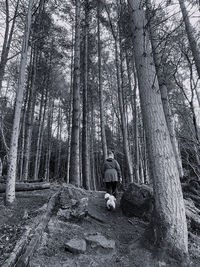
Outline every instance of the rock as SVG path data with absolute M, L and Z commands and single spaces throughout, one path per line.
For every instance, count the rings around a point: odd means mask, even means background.
M 62 190 L 60 194 L 60 204 L 61 208 L 65 209 L 71 207 L 71 205 L 74 205 L 74 200 L 76 201 L 81 199 L 87 196 L 87 194 L 83 189 L 79 188 L 76 187 L 70 184 L 63 184 Z
M 66 250 L 67 250 L 75 254 L 82 253 L 84 253 L 86 250 L 86 241 L 83 239 L 71 239 L 70 241 L 65 244 L 65 246 Z
M 153 211 L 154 205 L 153 191 L 151 187 L 143 184 L 144 185 L 139 185 L 135 183 L 131 183 L 126 191 L 123 193 L 120 204 L 122 209 L 122 211 L 126 216 L 131 217 L 135 216 L 138 217 L 149 220 Z
M 58 217 L 59 217 L 63 219 L 68 220 L 72 219 L 79 220 L 83 219 L 88 213 L 88 198 L 84 196 L 86 196 L 86 192 L 82 189 L 76 187 L 72 185 L 63 185 L 62 192 L 61 190 L 60 197 L 60 205 L 61 209 L 57 212 Z
M 83 198 L 80 200 L 81 201 L 72 199 L 73 201 L 70 202 L 68 206 L 68 208 L 64 209 L 59 209 L 57 215 L 59 217 L 62 219 L 68 220 L 73 219 L 80 220 L 84 218 L 88 213 L 87 209 L 88 205 L 88 198 Z
M 81 237 L 82 237 L 82 233 L 84 232 L 84 229 L 80 226 L 79 225 L 74 223 L 70 223 L 69 221 L 60 220 L 56 217 L 52 217 L 54 218 L 51 218 L 48 224 L 48 226 L 47 231 L 51 239 L 55 237 L 60 236 L 60 243 L 65 243 L 69 240 L 73 238 L 74 238 L 75 235 Z
M 57 213 L 57 215 L 59 218 L 69 220 L 70 219 L 71 209 L 59 209 Z
M 71 205 L 72 207 L 77 205 L 78 201 L 74 199 L 71 199 Z
M 114 240 L 110 240 L 108 239 L 104 236 L 99 233 L 94 234 L 90 235 L 89 235 L 85 238 L 88 243 L 91 244 L 92 247 L 95 247 L 100 246 L 105 249 L 111 249 L 111 250 L 115 249 L 115 242 Z
M 78 219 L 82 219 L 83 218 L 87 215 L 88 211 L 87 212 L 88 202 L 88 198 L 83 198 L 79 201 L 77 201 L 76 205 L 75 205 L 72 207 L 70 215 L 74 218 Z

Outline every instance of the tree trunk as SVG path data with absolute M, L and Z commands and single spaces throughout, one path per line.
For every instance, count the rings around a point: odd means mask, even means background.
M 27 111 L 26 133 L 26 138 L 24 156 L 24 164 L 23 177 L 23 181 L 27 181 L 28 180 L 29 172 L 30 159 L 31 147 L 32 134 L 33 126 L 34 115 L 36 96 L 36 80 L 37 56 L 37 51 L 33 51 L 32 71 L 31 80 L 31 86 L 28 104 Z M 37 48 L 33 48 L 34 50 Z
M 72 123 L 71 141 L 70 162 L 70 168 L 69 173 L 70 183 L 71 183 L 78 186 L 80 185 L 80 166 L 79 149 L 80 143 L 79 145 L 80 125 L 80 14 L 81 4 L 80 0 L 76 0 L 76 9 L 75 30 L 75 38 L 74 59 L 74 70 L 73 91 L 73 102 Z
M 38 154 L 38 164 L 37 173 L 37 177 L 36 181 L 38 179 L 40 167 L 42 152 L 42 148 L 44 136 L 45 128 L 44 129 L 46 114 L 46 110 L 47 104 L 48 98 L 47 100 L 48 94 L 48 93 L 47 91 L 44 105 L 43 115 L 41 124 L 41 132 L 40 136 L 41 134 L 40 140 Z
M 150 183 L 149 170 L 148 158 L 146 144 L 145 139 L 146 141 L 145 132 L 144 130 L 144 135 L 143 140 L 144 138 L 144 145 L 143 143 L 144 149 L 143 155 L 144 161 L 144 181 L 147 185 L 148 184 Z
M 153 54 L 154 61 L 157 75 L 162 102 L 168 129 L 169 131 L 171 141 L 179 172 L 179 178 L 183 177 L 183 172 L 182 163 L 178 147 L 178 139 L 177 141 L 174 125 L 173 119 L 171 114 L 171 110 L 169 105 L 168 92 L 164 75 L 161 65 L 161 53 L 159 50 L 159 44 L 157 40 L 156 33 L 156 29 L 153 28 L 153 22 L 152 11 L 151 0 L 147 0 L 147 17 L 149 21 L 149 25 L 150 37 L 152 46 Z
M 132 163 L 130 155 L 128 140 L 128 136 L 127 129 L 125 114 L 123 99 L 123 94 L 122 90 L 123 84 L 123 80 L 122 78 L 122 83 L 121 85 L 120 74 L 120 66 L 121 68 L 121 75 L 123 75 L 123 68 L 122 66 L 123 62 L 122 58 L 121 39 L 121 33 L 119 33 L 120 38 L 119 41 L 120 47 L 120 51 L 121 67 L 119 63 L 118 43 L 118 33 L 114 31 L 114 28 L 110 17 L 110 13 L 108 9 L 106 7 L 106 10 L 108 17 L 112 33 L 114 39 L 115 55 L 116 74 L 117 78 L 118 97 L 119 103 L 120 118 L 121 122 L 121 127 L 123 139 L 123 146 L 128 172 L 129 178 L 129 182 L 133 182 L 133 172 Z
M 188 12 L 187 11 L 185 5 L 184 0 L 179 0 L 179 2 L 182 14 L 188 39 L 192 53 L 196 67 L 199 78 L 200 78 L 200 54 L 199 50 L 194 34 L 194 30 L 189 20 Z
M 20 143 L 21 147 L 19 148 L 21 148 L 19 160 L 19 166 L 20 164 L 19 173 L 19 180 L 22 181 L 23 179 L 23 171 L 24 155 L 25 139 L 25 129 L 26 113 L 26 109 L 28 98 L 29 93 L 28 92 L 28 88 L 26 88 L 26 90 L 25 94 L 26 94 L 24 102 L 23 113 L 21 125 L 21 145 Z
M 141 160 L 140 161 L 139 150 L 139 146 L 138 129 L 138 118 L 137 101 L 137 87 L 135 84 L 134 89 L 134 130 L 135 136 L 134 134 L 135 142 L 135 155 L 134 159 L 135 163 L 135 178 L 137 183 L 139 183 L 140 179 L 139 172 L 139 163 Z
M 57 180 L 59 178 L 60 174 L 61 157 L 61 148 L 62 142 L 61 144 L 62 138 L 61 140 L 62 126 L 62 115 L 61 111 L 60 100 L 59 101 L 59 106 L 57 122 L 58 122 L 57 127 L 57 135 L 58 149 L 56 146 L 56 156 L 54 168 L 54 179 Z
M 118 54 L 118 51 L 117 40 L 115 36 L 115 60 L 116 68 L 118 93 L 119 105 L 120 115 L 121 123 L 121 127 L 123 139 L 123 147 L 126 161 L 127 169 L 128 167 L 129 182 L 133 182 L 133 171 L 129 148 L 128 139 L 127 127 L 126 123 L 124 106 L 123 104 L 123 100 L 122 87 L 120 81 L 120 70 Z
M 43 113 L 44 99 L 44 89 L 43 89 L 41 97 L 40 106 L 38 122 L 38 134 L 36 148 L 35 160 L 34 173 L 34 180 L 36 180 L 38 179 L 39 165 L 40 165 L 39 158 L 39 153 L 41 141 L 41 138 L 42 134 L 41 136 L 42 131 L 43 121 L 45 109 L 44 107 L 44 111 Z M 45 101 L 47 102 L 46 99 Z
M 147 23 L 144 10 L 140 7 L 140 0 L 128 0 L 133 23 L 133 35 L 134 53 L 138 78 L 142 112 L 145 130 L 147 138 L 148 154 L 151 159 L 150 162 L 153 176 L 153 183 L 155 199 L 155 214 L 156 226 L 155 230 L 157 238 L 157 242 L 164 248 L 173 252 L 173 255 L 188 255 L 188 237 L 185 210 L 182 191 L 179 176 L 178 170 L 167 126 L 163 109 L 155 67 L 153 63 L 152 52 L 148 34 L 145 26 Z
M 24 34 L 22 48 L 19 76 L 18 85 L 15 108 L 14 119 L 11 140 L 9 158 L 9 165 L 7 181 L 6 192 L 6 201 L 8 204 L 12 204 L 14 202 L 15 198 L 15 188 L 16 174 L 16 170 L 17 166 L 16 166 L 18 150 L 18 146 L 19 128 L 20 123 L 21 111 L 23 99 L 23 95 L 25 76 L 27 60 L 28 43 L 31 25 L 31 18 L 32 14 L 31 13 L 34 0 L 29 0 L 28 12 L 26 18 Z
M 103 94 L 102 81 L 102 73 L 101 54 L 101 46 L 100 27 L 100 1 L 98 1 L 97 12 L 97 26 L 98 44 L 98 69 L 99 87 L 99 93 L 100 111 L 100 115 L 101 133 L 101 138 L 103 154 L 103 160 L 105 161 L 107 157 L 107 146 L 105 130 L 105 125 L 104 106 Z
M 0 180 L 1 180 L 3 168 L 3 166 L 1 158 L 0 159 Z
M 18 161 L 17 163 L 19 167 L 20 165 L 19 172 L 19 180 L 21 181 L 23 180 L 24 162 L 25 144 L 26 125 L 27 111 L 27 109 L 28 101 L 30 97 L 30 93 L 31 79 L 32 70 L 31 66 L 32 62 L 32 53 L 33 49 L 31 49 L 30 59 L 29 63 L 27 81 L 25 91 L 25 96 L 23 102 L 22 119 L 21 117 L 19 132 L 21 135 L 21 141 L 20 146 L 21 152 L 19 149 L 20 155 L 19 157 L 18 155 Z
M 9 5 L 8 0 L 6 0 L 6 27 L 4 36 L 4 40 L 2 50 L 0 64 L 0 91 L 1 93 L 3 79 L 5 72 L 6 65 L 8 60 L 9 50 L 10 52 L 10 47 L 12 40 L 17 14 L 18 12 L 19 0 L 17 0 L 17 1 L 14 14 L 12 21 L 12 25 L 9 33 L 9 20 L 10 22 L 9 13 Z
M 90 132 L 90 162 L 91 170 L 90 175 L 91 179 L 90 180 L 93 190 L 96 190 L 98 186 L 97 180 L 96 176 L 95 167 L 94 146 L 95 131 L 94 114 L 94 107 L 93 98 L 91 101 L 91 107 L 90 124 L 91 125 Z
M 71 123 L 72 117 L 71 119 L 72 107 L 72 101 L 73 77 L 73 69 L 74 53 L 73 49 L 74 43 L 74 28 L 72 25 L 72 44 L 71 59 L 70 76 L 70 93 L 69 102 L 68 119 L 68 125 L 67 130 L 68 134 L 67 149 L 67 162 L 66 179 L 66 183 L 69 183 L 69 178 L 70 160 L 70 150 L 71 134 L 70 136 L 71 128 Z
M 134 124 L 134 143 L 135 147 L 134 156 L 134 170 L 135 180 L 138 184 L 140 180 L 139 171 L 139 161 L 140 163 L 139 155 L 138 128 L 138 120 L 137 101 L 137 80 L 136 75 L 135 66 L 133 66 L 134 80 L 133 90 L 132 87 L 131 78 L 131 74 L 130 70 L 131 64 L 129 63 L 129 59 L 127 51 L 127 48 L 126 51 L 126 60 L 128 79 L 129 91 L 130 95 L 131 107 L 133 116 Z
M 83 187 L 86 189 L 90 189 L 90 179 L 89 162 L 90 164 L 89 156 L 89 152 L 88 131 L 88 101 L 87 97 L 88 91 L 88 31 L 89 23 L 88 18 L 89 14 L 88 5 L 89 5 L 88 0 L 86 0 L 85 3 L 85 26 L 84 33 L 85 31 L 84 39 L 85 37 L 84 44 L 84 67 L 83 88 L 83 120 L 82 125 L 83 123 L 82 130 L 82 175 Z
M 45 161 L 45 170 L 44 174 L 45 178 L 45 181 L 49 181 L 50 177 L 50 168 L 51 150 L 51 141 L 52 131 L 53 115 L 54 103 L 51 97 L 49 97 L 48 110 L 48 114 L 47 131 L 47 147 Z

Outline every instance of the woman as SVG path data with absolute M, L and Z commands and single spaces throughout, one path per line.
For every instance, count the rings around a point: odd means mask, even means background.
M 112 151 L 108 151 L 108 157 L 104 163 L 103 168 L 104 181 L 106 185 L 106 192 L 116 197 L 117 185 L 118 182 L 122 180 L 121 175 L 121 170 L 118 162 L 114 159 L 114 155 Z

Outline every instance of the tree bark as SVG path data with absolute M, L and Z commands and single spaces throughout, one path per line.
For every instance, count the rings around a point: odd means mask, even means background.
M 28 98 L 28 90 L 26 90 L 25 94 L 26 94 L 24 102 L 23 113 L 23 114 L 21 122 L 21 142 L 20 147 L 21 149 L 19 159 L 19 166 L 20 164 L 19 171 L 19 181 L 22 181 L 23 179 L 23 171 L 24 155 L 25 139 L 25 127 L 26 113 L 26 109 Z
M 0 180 L 2 176 L 3 166 L 1 158 L 0 159 Z
M 98 44 L 98 70 L 99 88 L 99 97 L 100 111 L 100 115 L 101 133 L 101 138 L 103 154 L 103 160 L 105 161 L 107 157 L 107 144 L 105 130 L 105 124 L 104 105 L 103 93 L 102 80 L 102 72 L 101 53 L 101 45 L 100 26 L 100 1 L 98 1 L 97 12 L 97 26 Z
M 151 0 L 147 0 L 147 17 L 149 21 L 149 26 L 150 38 L 152 47 L 153 55 L 159 86 L 164 111 L 168 129 L 169 131 L 171 141 L 179 172 L 179 178 L 183 177 L 183 171 L 181 158 L 180 153 L 178 147 L 178 141 L 176 137 L 175 129 L 173 120 L 169 103 L 168 92 L 164 75 L 161 64 L 161 53 L 159 50 L 159 44 L 157 40 L 156 31 L 157 30 L 153 28 L 153 17 L 151 17 L 152 11 Z
M 121 127 L 123 139 L 123 146 L 126 162 L 128 170 L 129 180 L 129 182 L 133 182 L 133 170 L 132 165 L 129 148 L 128 140 L 127 125 L 126 126 L 125 112 L 123 102 L 122 86 L 120 80 L 120 73 L 119 58 L 118 51 L 117 40 L 115 37 L 115 59 L 117 79 L 118 94 L 119 106 L 121 123 Z
M 93 190 L 96 190 L 98 186 L 98 183 L 96 175 L 95 164 L 95 155 L 94 146 L 95 130 L 94 113 L 94 107 L 93 98 L 91 101 L 91 107 L 90 124 L 91 125 L 90 132 L 90 160 L 91 172 L 90 174 L 91 178 L 90 180 Z
M 135 159 L 134 157 L 135 165 L 135 178 L 137 183 L 139 183 L 140 179 L 139 174 L 139 163 L 140 159 L 139 152 L 139 146 L 138 129 L 138 118 L 137 101 L 137 87 L 135 84 L 134 89 L 134 130 L 135 136 L 134 134 L 135 142 Z
M 122 66 L 123 62 L 121 44 L 121 36 L 119 24 L 117 32 L 115 32 L 112 21 L 111 20 L 109 11 L 106 7 L 106 10 L 108 17 L 112 34 L 114 39 L 115 57 L 116 74 L 117 78 L 118 99 L 119 103 L 120 119 L 121 123 L 121 127 L 123 139 L 123 146 L 128 173 L 129 179 L 128 177 L 129 182 L 133 182 L 133 172 L 132 161 L 130 155 L 128 139 L 127 125 L 126 120 L 124 107 L 123 98 L 123 78 L 122 76 L 122 81 L 120 78 L 120 67 L 121 69 L 121 75 L 123 76 L 123 71 L 123 67 Z M 118 42 L 120 46 L 120 53 L 121 65 L 120 65 L 119 61 Z M 119 35 L 120 38 L 118 38 L 118 33 Z M 118 32 L 119 29 L 119 34 Z
M 84 28 L 85 26 L 84 33 L 84 39 L 85 37 L 84 44 L 84 67 L 83 88 L 83 108 L 82 137 L 82 175 L 83 187 L 86 189 L 90 189 L 90 176 L 89 165 L 90 161 L 89 157 L 88 126 L 88 101 L 87 97 L 88 91 L 88 38 L 89 18 L 89 5 L 88 0 L 86 0 L 85 3 L 85 23 Z
M 59 100 L 58 115 L 57 120 L 58 124 L 57 122 L 57 140 L 58 144 L 56 150 L 56 156 L 54 168 L 54 179 L 59 179 L 60 175 L 61 156 L 61 150 L 62 140 L 61 136 L 62 132 L 62 116 L 60 102 L 60 98 Z
M 70 93 L 69 100 L 68 118 L 68 125 L 67 130 L 68 134 L 67 147 L 67 162 L 66 179 L 66 183 L 69 183 L 69 178 L 70 160 L 70 147 L 71 137 L 70 133 L 71 131 L 72 111 L 72 101 L 73 77 L 73 69 L 74 53 L 73 49 L 74 43 L 74 28 L 72 25 L 72 45 L 71 58 L 70 75 L 70 90 L 69 95 Z
M 15 108 L 14 119 L 11 140 L 9 158 L 9 165 L 7 181 L 6 192 L 6 201 L 8 204 L 12 204 L 14 202 L 15 198 L 15 188 L 16 174 L 16 170 L 17 166 L 16 166 L 18 150 L 19 125 L 20 125 L 21 110 L 22 106 L 25 76 L 27 60 L 28 42 L 30 33 L 31 23 L 31 18 L 32 14 L 31 13 L 34 0 L 29 0 L 28 10 L 26 18 L 24 34 L 23 39 L 22 50 L 19 76 L 18 85 Z
M 36 94 L 36 80 L 37 58 L 37 54 L 36 47 L 34 47 L 33 50 L 33 54 L 32 69 L 31 74 L 32 72 L 31 79 L 31 85 L 28 103 L 27 112 L 26 131 L 25 149 L 24 152 L 24 164 L 23 177 L 23 181 L 28 181 L 29 171 L 30 158 L 31 148 L 32 132 L 33 128 L 34 112 L 35 108 Z
M 80 14 L 81 4 L 80 0 L 76 0 L 76 9 L 75 30 L 75 38 L 74 59 L 74 70 L 73 91 L 73 102 L 72 123 L 71 141 L 70 162 L 70 168 L 69 173 L 70 183 L 71 183 L 78 186 L 80 185 L 80 166 L 79 168 L 80 162 L 79 154 L 80 146 L 79 142 L 80 128 Z
M 44 174 L 46 182 L 47 181 L 49 181 L 50 177 L 50 168 L 51 150 L 51 143 L 52 129 L 53 117 L 54 101 L 53 101 L 51 96 L 49 97 L 48 106 L 48 113 L 47 130 L 47 144 L 45 160 L 45 169 Z
M 194 60 L 196 67 L 199 78 L 200 78 L 200 54 L 199 50 L 194 34 L 194 30 L 189 20 L 188 12 L 187 11 L 185 5 L 184 0 L 179 0 L 179 2 L 183 18 L 185 26 L 186 32 L 190 46 Z
M 128 0 L 129 6 L 133 23 L 133 35 L 134 53 L 139 85 L 139 89 L 144 125 L 147 138 L 148 155 L 151 160 L 150 162 L 153 176 L 153 183 L 155 199 L 155 214 L 156 226 L 155 230 L 157 238 L 157 241 L 163 249 L 167 249 L 175 255 L 188 255 L 188 236 L 185 211 L 182 192 L 177 165 L 166 122 L 159 90 L 159 86 L 156 74 L 155 66 L 153 62 L 151 45 L 146 27 L 147 22 L 145 17 L 145 13 L 140 4 L 140 0 Z
M 133 64 L 134 83 L 133 88 L 132 90 L 131 75 L 131 70 L 130 72 L 131 64 L 129 63 L 129 59 L 128 54 L 126 49 L 126 61 L 127 69 L 128 81 L 130 97 L 132 113 L 134 122 L 134 143 L 135 147 L 134 156 L 134 170 L 135 180 L 138 184 L 140 180 L 139 171 L 139 166 L 140 162 L 139 155 L 139 149 L 138 130 L 138 120 L 137 101 L 137 81 L 135 67 Z
M 17 0 L 17 1 L 13 18 L 11 28 L 9 33 L 9 29 L 10 20 L 9 15 L 9 5 L 8 0 L 6 0 L 6 27 L 4 36 L 4 40 L 1 54 L 0 67 L 0 91 L 1 93 L 3 79 L 5 72 L 6 65 L 8 60 L 9 50 L 10 52 L 10 47 L 12 40 L 14 30 L 16 21 L 17 14 L 18 12 L 19 0 Z
M 38 122 L 38 134 L 36 148 L 35 160 L 34 173 L 34 180 L 37 180 L 38 178 L 39 167 L 40 163 L 39 158 L 40 145 L 42 140 L 41 141 L 42 133 L 42 129 L 44 125 L 43 124 L 43 120 L 45 111 L 44 102 L 45 100 L 45 104 L 47 102 L 46 99 L 44 100 L 44 97 L 45 99 L 44 88 L 41 95 L 40 106 Z M 44 113 L 43 110 L 43 106 L 44 108 Z

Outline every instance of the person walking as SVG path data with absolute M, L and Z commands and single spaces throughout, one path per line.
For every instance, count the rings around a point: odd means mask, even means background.
M 117 186 L 118 182 L 122 182 L 121 171 L 119 163 L 114 159 L 114 155 L 112 151 L 109 150 L 108 152 L 108 156 L 106 160 L 103 165 L 103 181 L 105 182 L 106 186 L 106 192 L 116 197 L 117 190 Z

